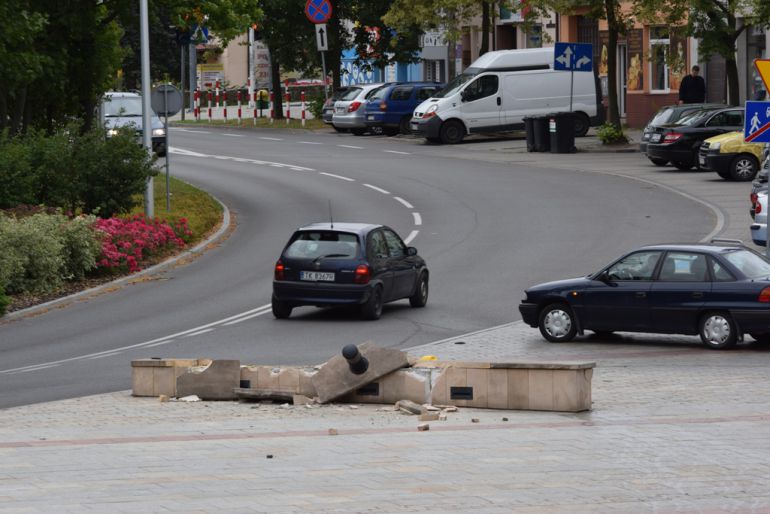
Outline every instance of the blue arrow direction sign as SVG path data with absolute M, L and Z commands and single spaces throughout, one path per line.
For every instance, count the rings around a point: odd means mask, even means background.
M 747 101 L 745 109 L 745 121 L 744 134 L 745 142 L 762 143 L 770 143 L 770 102 Z
M 561 43 L 555 43 L 554 52 L 554 70 L 561 71 L 572 71 L 589 72 L 593 71 L 593 52 L 591 44 L 577 43 Z

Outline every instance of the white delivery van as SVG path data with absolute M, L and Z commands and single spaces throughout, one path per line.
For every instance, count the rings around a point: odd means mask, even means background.
M 412 131 L 434 142 L 459 143 L 467 134 L 516 130 L 524 128 L 523 117 L 570 111 L 570 72 L 553 70 L 554 48 L 545 48 L 495 51 L 484 54 L 453 80 L 441 91 L 419 105 L 414 112 L 410 124 Z M 599 83 L 593 72 L 574 72 L 572 99 L 572 110 L 575 114 L 575 133 L 582 137 L 591 126 L 599 125 L 603 120 Z

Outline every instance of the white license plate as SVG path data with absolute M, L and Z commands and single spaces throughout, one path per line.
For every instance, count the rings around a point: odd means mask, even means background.
M 346 109 L 343 107 L 337 107 L 336 110 L 337 113 L 344 113 Z
M 699 162 L 701 166 L 705 166 L 706 162 L 706 158 L 703 156 L 699 156 Z
M 303 271 L 300 271 L 300 279 L 306 281 L 322 281 L 333 282 L 335 279 L 335 273 L 331 272 L 304 271 Z
M 662 135 L 660 134 L 653 134 L 650 139 L 651 139 L 652 142 L 659 142 L 661 139 Z
M 374 120 L 375 116 L 374 118 L 374 115 L 367 115 L 367 120 Z

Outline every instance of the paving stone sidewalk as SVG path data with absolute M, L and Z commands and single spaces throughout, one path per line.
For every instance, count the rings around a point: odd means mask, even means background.
M 544 412 L 461 409 L 446 421 L 432 421 L 428 432 L 417 432 L 417 418 L 393 410 L 392 406 L 340 405 L 308 407 L 229 402 L 161 402 L 123 392 L 0 410 L 0 512 L 349 512 L 612 513 L 659 512 L 770 512 L 770 382 L 767 377 L 770 349 L 743 343 L 731 352 L 705 350 L 696 338 L 639 334 L 600 339 L 590 335 L 568 344 L 545 343 L 534 328 L 515 322 L 408 350 L 413 356 L 432 355 L 449 360 L 595 360 L 592 411 L 578 414 Z M 649 181 L 652 187 L 670 187 L 713 206 L 720 235 L 740 233 L 748 205 L 741 198 L 747 186 L 704 180 L 702 173 L 669 173 L 649 166 L 635 154 L 548 156 L 533 154 L 530 164 L 586 172 L 617 173 Z M 464 150 L 465 158 L 510 159 L 503 142 L 496 151 Z

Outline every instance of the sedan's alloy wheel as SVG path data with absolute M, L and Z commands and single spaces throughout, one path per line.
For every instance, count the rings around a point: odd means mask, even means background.
M 704 344 L 711 348 L 718 349 L 724 349 L 733 346 L 737 340 L 737 336 L 734 325 L 727 315 L 722 313 L 710 313 L 702 319 L 700 328 L 701 338 Z
M 572 320 L 569 314 L 563 310 L 556 309 L 549 312 L 544 319 L 544 328 L 549 334 L 555 338 L 561 338 L 568 334 L 572 327 Z

